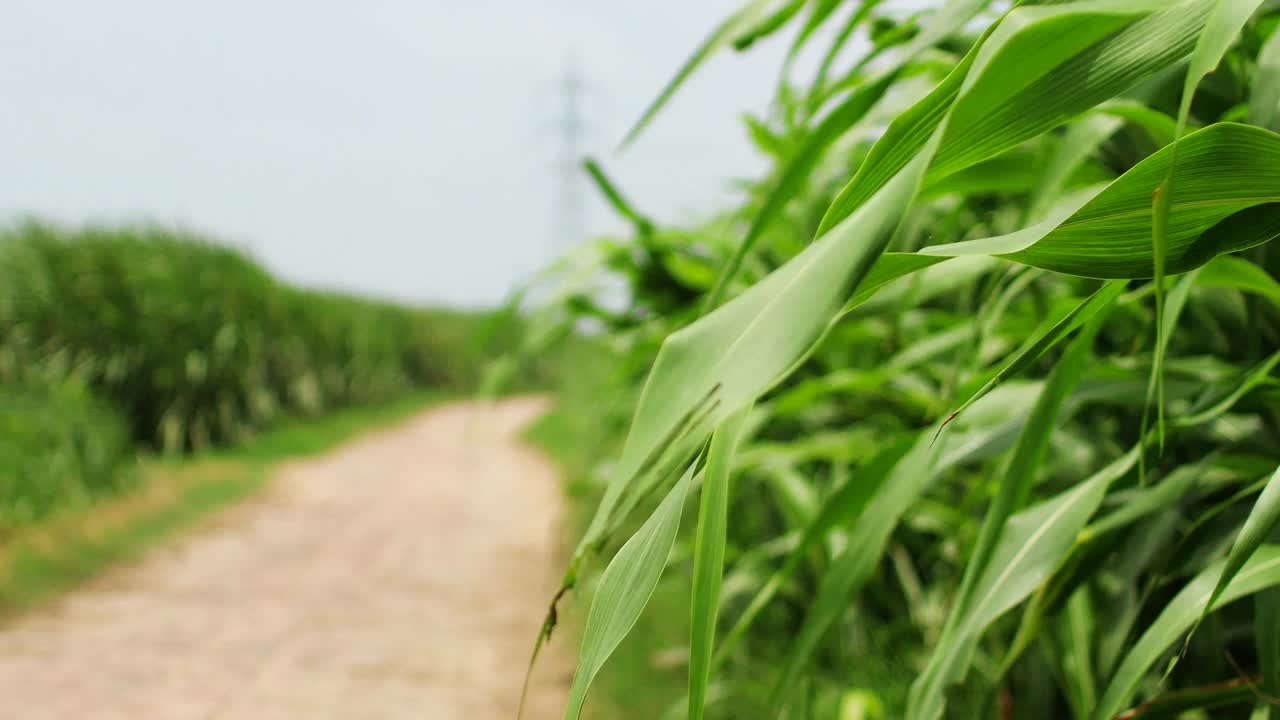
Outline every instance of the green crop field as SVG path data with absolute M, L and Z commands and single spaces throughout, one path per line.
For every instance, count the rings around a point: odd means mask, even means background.
M 304 290 L 277 280 L 247 255 L 192 234 L 153 227 L 67 229 L 29 223 L 0 233 L 0 502 L 0 539 L 63 510 L 80 508 L 134 487 L 138 476 L 133 459 L 140 453 L 172 456 L 243 444 L 284 419 L 315 416 L 351 406 L 384 405 L 428 390 L 462 392 L 478 383 L 486 343 L 480 317 L 451 311 L 415 308 L 334 293 Z
M 538 643 L 565 622 L 581 627 L 580 657 L 564 717 L 614 707 L 619 717 L 756 718 L 1280 718 L 1280 382 L 1280 254 L 1271 242 L 1280 229 L 1280 2 L 1256 0 L 1077 0 L 1069 2 L 753 0 L 714 29 L 641 118 L 627 142 L 641 134 L 707 57 L 764 43 L 791 43 L 778 76 L 759 80 L 774 95 L 768 110 L 744 123 L 767 167 L 741 184 L 740 202 L 682 226 L 661 222 L 594 161 L 585 168 L 632 231 L 593 243 L 565 259 L 538 322 L 590 328 L 612 359 L 570 388 L 533 435 L 574 469 L 580 537 Z M 623 305 L 598 299 L 621 284 L 629 290 Z

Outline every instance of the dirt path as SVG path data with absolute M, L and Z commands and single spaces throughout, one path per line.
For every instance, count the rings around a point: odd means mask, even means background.
M 257 499 L 218 517 L 213 526 L 92 583 L 50 608 L 0 627 L 0 718 L 18 720 L 185 720 L 364 719 L 487 720 L 512 719 L 528 651 L 552 584 L 553 552 L 560 497 L 551 465 L 518 442 L 517 431 L 541 412 L 541 401 L 525 397 L 488 406 L 460 403 L 430 411 L 397 428 L 365 437 L 326 456 L 289 465 Z M 569 670 L 562 658 L 550 657 L 538 673 L 527 718 L 558 718 Z

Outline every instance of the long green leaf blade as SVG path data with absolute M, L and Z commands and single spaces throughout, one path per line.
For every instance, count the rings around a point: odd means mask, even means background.
M 1194 269 L 1219 255 L 1266 243 L 1280 233 L 1280 135 L 1246 125 L 1220 123 L 1196 132 L 1146 158 L 1092 198 L 1083 198 L 1077 208 L 1067 208 L 1055 218 L 1008 235 L 924 248 L 921 253 L 948 256 L 976 254 L 994 255 L 1056 272 L 1097 278 L 1143 278 L 1152 276 L 1153 254 L 1149 233 L 1154 218 L 1150 191 L 1161 183 L 1178 151 L 1174 178 L 1180 193 L 1172 200 L 1168 229 L 1166 272 L 1176 275 Z
M 625 147 L 632 143 L 689 77 L 711 56 L 717 51 L 730 44 L 738 33 L 749 27 L 761 17 L 768 0 L 750 0 L 747 4 L 722 22 L 711 33 L 686 61 L 672 78 L 645 110 L 623 139 L 621 146 Z
M 1176 642 L 1177 638 L 1195 622 L 1213 591 L 1225 565 L 1225 561 L 1214 564 L 1201 572 L 1177 594 L 1131 648 L 1118 667 L 1091 716 L 1092 720 L 1109 720 L 1121 712 L 1142 679 L 1165 651 Z M 1211 611 L 1240 598 L 1280 584 L 1280 546 L 1264 545 L 1257 550 L 1211 607 Z
M 644 524 L 622 547 L 603 573 L 587 619 L 576 672 L 570 690 L 565 713 L 566 720 L 578 720 L 592 682 L 605 662 L 633 627 L 651 596 L 665 567 L 675 540 L 687 492 L 694 470 L 691 466 Z
M 917 163 L 913 171 L 901 173 L 875 198 L 831 232 L 756 285 L 719 308 L 668 337 L 661 348 L 643 390 L 618 468 L 575 555 L 579 558 L 616 524 L 615 509 L 621 505 L 632 481 L 654 455 L 680 440 L 672 437 L 673 430 L 696 413 L 707 397 L 715 396 L 716 407 L 679 435 L 695 438 L 728 415 L 729 409 L 744 406 L 781 379 L 820 337 L 852 291 L 859 286 L 885 248 L 905 206 L 917 191 L 923 163 Z
M 791 155 L 781 173 L 776 185 L 769 193 L 753 219 L 747 232 L 722 270 L 713 289 L 705 301 L 705 307 L 708 311 L 719 305 L 725 293 L 737 274 L 744 260 L 764 233 L 790 200 L 800 192 L 806 179 L 824 151 L 863 116 L 883 95 L 893 82 L 894 74 L 888 73 L 853 92 L 845 101 L 828 113 L 806 137 L 801 146 Z
M 1276 468 L 1238 532 L 1223 566 L 1222 571 L 1206 603 L 1202 618 L 1223 594 L 1232 580 L 1253 554 L 1266 540 L 1280 519 L 1280 468 Z
M 691 628 L 689 674 L 689 720 L 700 720 L 704 715 L 718 613 L 725 551 L 732 463 L 750 407 L 729 417 L 713 434 L 708 451 L 694 549 L 694 572 L 691 599 Z
M 1157 436 L 1162 450 L 1164 442 L 1164 397 L 1163 364 L 1167 345 L 1164 300 L 1164 282 L 1169 239 L 1169 223 L 1178 184 L 1176 171 L 1179 147 L 1176 142 L 1185 129 L 1195 91 L 1201 82 L 1219 63 L 1249 17 L 1257 8 L 1262 0 L 1218 0 L 1214 6 L 1192 54 L 1184 84 L 1177 120 L 1174 144 L 1165 178 L 1155 191 L 1152 220 L 1152 235 L 1153 281 L 1155 290 L 1157 338 L 1151 373 L 1157 416 Z M 1147 405 L 1151 404 L 1149 391 Z
M 1258 593 L 1255 597 L 1255 619 L 1256 645 L 1262 679 L 1261 690 L 1264 695 L 1273 698 L 1280 697 L 1280 589 L 1270 588 Z M 1268 717 L 1273 720 L 1280 717 L 1280 706 L 1271 705 Z
M 1111 282 L 1104 285 L 1056 322 L 1026 342 L 989 380 L 969 394 L 949 416 L 953 419 L 1002 383 L 1007 381 L 1088 322 L 1120 296 L 1125 286 L 1118 282 Z

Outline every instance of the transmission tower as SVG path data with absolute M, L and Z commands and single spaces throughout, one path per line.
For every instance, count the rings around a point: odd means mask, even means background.
M 566 62 L 557 89 L 559 107 L 554 126 L 558 143 L 556 169 L 555 205 L 553 211 L 553 219 L 551 251 L 554 256 L 559 256 L 583 240 L 586 232 L 585 203 L 581 163 L 585 153 L 585 135 L 587 130 L 582 103 L 585 87 L 577 62 L 571 55 Z

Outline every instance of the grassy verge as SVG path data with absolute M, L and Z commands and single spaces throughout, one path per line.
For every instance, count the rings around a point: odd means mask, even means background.
M 126 492 L 85 507 L 69 509 L 16 532 L 0 546 L 0 618 L 44 602 L 96 574 L 108 565 L 133 558 L 150 546 L 198 523 L 212 512 L 249 495 L 269 478 L 278 464 L 286 460 L 321 453 L 365 431 L 392 423 L 450 396 L 444 392 L 430 391 L 408 394 L 396 400 L 376 406 L 345 409 L 323 417 L 286 421 L 234 449 L 213 451 L 181 459 L 140 458 L 135 485 Z

